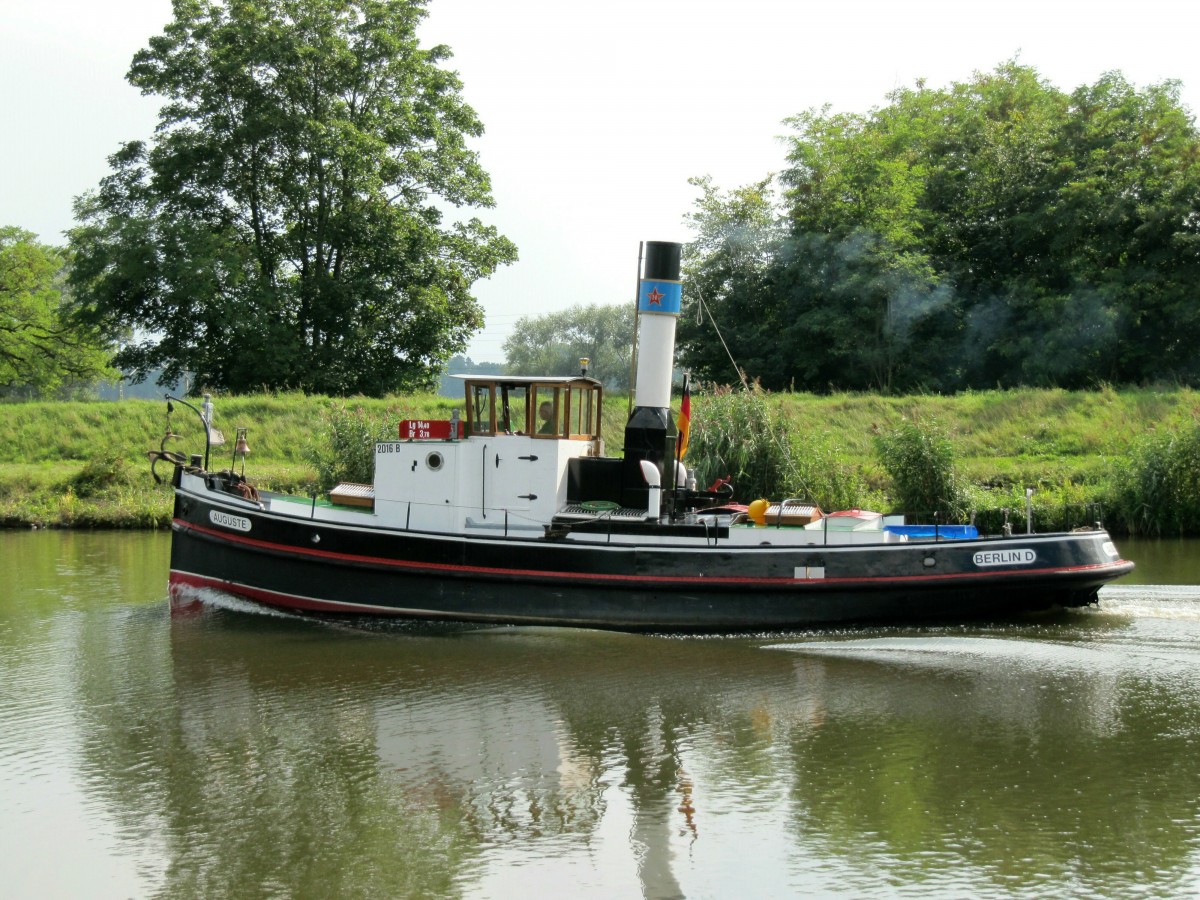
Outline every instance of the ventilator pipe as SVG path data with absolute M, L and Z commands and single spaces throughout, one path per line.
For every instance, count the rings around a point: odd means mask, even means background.
M 641 460 L 640 465 L 643 476 L 648 486 L 647 509 L 647 519 L 658 520 L 661 516 L 661 481 L 660 474 L 656 466 L 650 460 Z

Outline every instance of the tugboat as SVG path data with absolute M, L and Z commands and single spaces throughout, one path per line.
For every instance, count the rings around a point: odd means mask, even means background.
M 824 513 L 812 503 L 759 500 L 742 509 L 731 505 L 727 489 L 701 490 L 690 484 L 676 454 L 677 430 L 670 406 L 675 324 L 681 305 L 680 243 L 648 242 L 638 292 L 638 362 L 634 406 L 625 427 L 623 456 L 607 457 L 601 435 L 602 385 L 585 371 L 574 377 L 464 376 L 465 406 L 448 421 L 401 421 L 396 440 L 376 442 L 373 484 L 341 484 L 324 501 L 259 490 L 234 471 L 209 472 L 207 457 L 151 452 L 153 459 L 172 462 L 175 499 L 169 584 L 174 600 L 194 599 L 197 589 L 215 589 L 268 606 L 313 614 L 681 632 L 779 630 L 849 623 L 954 621 L 1094 603 L 1100 586 L 1133 570 L 1100 525 L 1063 533 L 979 536 L 973 526 L 918 526 L 861 509 Z

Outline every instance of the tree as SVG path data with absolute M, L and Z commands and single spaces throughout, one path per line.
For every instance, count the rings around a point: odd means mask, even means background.
M 847 384 L 886 390 L 926 383 L 932 362 L 929 357 L 903 354 L 944 300 L 944 293 L 918 253 L 896 253 L 895 245 L 861 221 L 808 223 L 791 235 L 775 205 L 769 180 L 722 193 L 705 177 L 691 182 L 703 191 L 688 219 L 697 232 L 684 257 L 687 296 L 704 304 L 706 315 L 681 318 L 678 342 L 682 364 L 705 379 L 727 384 L 739 380 L 729 356 L 741 371 L 768 389 L 818 389 Z M 816 205 L 816 211 L 842 215 L 826 202 Z
M 335 394 L 378 393 L 432 385 L 444 363 L 483 322 L 470 285 L 517 257 L 514 245 L 476 218 L 444 225 L 442 209 L 492 206 L 489 179 L 466 141 L 484 130 L 473 110 L 461 99 L 459 79 L 440 65 L 451 55 L 447 47 L 420 48 L 415 30 L 426 12 L 421 0 L 174 0 L 174 20 L 133 59 L 127 79 L 144 93 L 165 98 L 153 143 L 127 142 L 110 160 L 112 170 L 95 191 L 78 200 L 71 282 L 95 323 L 138 330 L 139 338 L 118 354 L 117 363 L 141 377 L 160 366 L 167 380 L 192 370 L 197 384 L 229 390 L 282 386 Z
M 445 370 L 440 376 L 438 391 L 439 396 L 461 399 L 464 394 L 463 381 L 451 376 L 468 374 L 491 375 L 501 375 L 504 371 L 504 364 L 493 362 L 481 362 L 477 363 L 472 359 L 464 355 L 455 355 L 447 362 Z
M 576 306 L 562 312 L 535 317 L 526 316 L 518 320 L 504 346 L 507 371 L 512 374 L 565 376 L 579 374 L 581 357 L 589 358 L 589 375 L 601 381 L 610 390 L 624 393 L 630 390 L 631 353 L 634 335 L 634 311 L 631 303 L 614 306 L 596 304 Z
M 919 255 L 896 254 L 894 246 L 877 233 L 863 229 L 842 238 L 817 234 L 796 235 L 783 242 L 774 283 L 781 314 L 770 345 L 780 365 L 763 384 L 777 388 L 795 386 L 815 391 L 848 386 L 885 392 L 945 388 L 945 324 L 954 318 L 945 316 L 951 295 L 928 266 L 920 264 Z
M 740 366 L 770 388 L 940 390 L 1025 384 L 1081 387 L 1102 380 L 1125 384 L 1161 380 L 1200 385 L 1200 136 L 1172 81 L 1138 90 L 1114 72 L 1067 95 L 1046 82 L 1031 68 L 1012 61 L 941 90 L 919 85 L 891 93 L 888 104 L 863 115 L 810 111 L 794 118 L 788 167 L 778 178 L 784 204 L 777 213 L 765 201 L 771 181 L 724 195 L 705 181 L 693 220 L 700 235 L 689 263 L 689 285 L 696 283 Z M 688 323 L 680 324 L 683 361 L 709 379 L 731 381 L 720 343 Z
M 677 347 L 681 363 L 705 379 L 719 383 L 739 383 L 739 370 L 771 387 L 778 387 L 778 358 L 773 350 L 780 311 L 772 282 L 783 235 L 769 179 L 726 192 L 713 185 L 710 177 L 693 178 L 689 182 L 701 191 L 693 212 L 685 216 L 696 236 L 685 248 L 683 274 L 688 309 L 677 324 Z
M 1200 303 L 1195 290 L 1200 277 L 1200 137 L 1191 114 L 1181 105 L 1178 82 L 1167 82 L 1138 91 L 1118 73 L 1107 73 L 1094 84 L 1073 91 L 1064 136 L 1069 162 L 1057 189 L 1047 230 L 1063 258 L 1063 283 L 1073 286 L 1072 294 L 1104 312 L 1111 336 L 1091 358 L 1109 363 L 1103 376 L 1113 381 L 1161 379 L 1200 385 Z
M 0 231 L 0 396 L 21 392 L 34 396 L 52 395 L 73 386 L 88 385 L 114 374 L 106 367 L 111 348 L 93 330 L 73 323 L 62 292 L 65 257 L 61 250 L 38 242 L 34 234 L 15 227 L 2 227 Z
M 1193 292 L 1200 270 L 1200 137 L 1173 81 L 1138 91 L 1115 72 L 1068 95 L 1042 80 L 1034 69 L 1012 61 L 945 90 L 901 90 L 890 95 L 890 106 L 874 111 L 863 128 L 868 138 L 849 144 L 839 156 L 853 172 L 874 171 L 880 146 L 887 161 L 907 160 L 920 181 L 905 193 L 908 226 L 900 232 L 877 227 L 879 203 L 867 202 L 858 220 L 904 253 L 919 252 L 950 296 L 940 314 L 942 324 L 957 327 L 961 378 L 944 386 L 1034 384 L 1079 387 L 1101 379 L 1127 383 L 1163 379 L 1193 382 L 1200 377 L 1200 309 Z M 795 223 L 812 205 L 802 204 L 799 189 L 812 182 L 813 167 L 799 165 L 788 172 Z M 798 137 L 793 160 L 805 159 L 815 151 L 801 146 L 814 139 L 828 152 L 830 142 L 812 129 Z M 903 136 L 888 143 L 879 134 Z

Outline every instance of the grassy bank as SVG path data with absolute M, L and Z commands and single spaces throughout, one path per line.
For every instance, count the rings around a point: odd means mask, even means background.
M 814 447 L 861 474 L 865 503 L 887 504 L 890 485 L 875 453 L 875 437 L 907 419 L 935 423 L 953 436 L 961 470 L 981 498 L 1019 507 L 1025 487 L 1038 489 L 1038 508 L 1050 510 L 1067 503 L 1101 502 L 1111 507 L 1117 475 L 1135 442 L 1162 430 L 1190 426 L 1200 405 L 1200 395 L 1193 391 L 1111 390 L 1094 391 L 1026 390 L 970 393 L 951 397 L 781 394 L 769 396 L 801 450 Z M 143 452 L 158 448 L 166 426 L 164 402 L 132 400 L 118 403 L 37 403 L 0 405 L 0 524 L 7 526 L 164 527 L 169 521 L 170 491 L 154 484 Z M 343 400 L 288 394 L 217 398 L 216 424 L 231 442 L 213 450 L 213 468 L 227 467 L 235 427 L 249 427 L 248 475 L 262 487 L 304 492 L 317 476 L 305 453 L 332 405 L 341 404 L 375 418 L 447 418 L 458 402 L 430 395 Z M 181 452 L 203 452 L 203 432 L 194 413 L 177 405 L 170 426 L 181 437 L 166 446 Z M 620 453 L 627 400 L 607 397 L 604 431 L 609 453 Z M 701 393 L 692 402 L 705 403 Z

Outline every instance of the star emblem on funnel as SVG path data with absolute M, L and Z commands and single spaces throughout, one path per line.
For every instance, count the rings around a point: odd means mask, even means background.
M 647 295 L 647 299 L 651 305 L 661 305 L 661 300 L 665 295 L 658 291 L 656 286 Z

